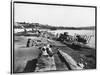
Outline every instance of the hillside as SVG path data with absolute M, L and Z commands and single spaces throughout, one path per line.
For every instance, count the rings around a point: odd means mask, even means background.
M 67 29 L 71 30 L 69 29 L 78 30 L 95 30 L 95 26 L 91 26 L 83 27 L 68 27 L 58 26 L 60 27 L 56 26 L 51 26 L 47 24 L 48 25 L 44 25 L 39 23 L 29 23 L 21 22 L 17 22 L 14 24 L 14 28 L 21 28 L 21 25 L 25 27 L 26 28 L 37 28 L 35 27 L 42 29 L 47 29 L 54 30 L 63 29 Z

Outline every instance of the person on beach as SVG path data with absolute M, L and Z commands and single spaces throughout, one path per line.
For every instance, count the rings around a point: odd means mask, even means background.
M 41 54 L 39 56 L 37 65 L 36 70 L 36 72 L 41 71 L 45 71 L 56 70 L 56 68 L 54 60 L 53 53 L 51 47 L 51 45 L 47 44 L 49 45 L 44 46 L 39 48 L 41 52 Z
M 41 50 L 43 56 L 47 56 L 48 58 L 48 56 L 52 57 L 53 55 L 52 49 L 51 48 L 52 46 L 48 44 L 48 45 L 38 48 Z
M 48 44 L 47 46 L 47 50 L 46 48 L 48 54 L 49 54 L 50 57 L 52 57 L 54 53 L 53 54 L 51 47 L 52 49 L 52 46 Z
M 31 39 L 29 38 L 27 42 L 27 43 L 26 47 L 30 47 L 30 43 Z
M 29 38 L 27 42 L 26 48 L 27 47 L 37 46 L 37 42 L 36 41 Z

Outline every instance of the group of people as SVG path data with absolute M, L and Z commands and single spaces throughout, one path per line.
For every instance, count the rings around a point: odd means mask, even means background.
M 84 44 L 87 44 L 91 37 L 90 35 L 90 37 L 86 35 L 82 36 L 84 35 L 75 34 L 74 36 L 68 34 L 68 32 L 66 32 L 59 34 L 59 37 L 57 33 L 57 40 L 62 41 L 64 41 L 75 42 L 75 41 L 80 42 Z
M 26 47 L 30 47 L 35 46 L 37 45 L 36 41 L 33 40 L 29 38 L 27 42 Z
M 38 48 L 40 51 L 40 52 L 37 58 L 32 60 L 28 61 L 24 71 L 27 72 L 33 71 L 36 72 L 41 71 L 45 71 L 56 70 L 56 68 L 53 55 L 54 55 L 53 51 L 52 50 L 52 45 L 48 44 L 46 44 L 42 46 L 38 46 Z M 37 42 L 31 39 L 28 39 L 26 47 L 31 47 L 37 45 L 39 44 L 35 43 Z M 33 63 L 33 64 L 32 65 L 32 63 Z M 31 67 L 32 66 L 34 67 Z M 31 68 L 32 68 L 32 69 L 31 70 Z
M 48 56 L 52 57 L 53 53 L 51 47 L 52 49 L 52 45 L 48 44 L 46 45 L 45 45 L 41 47 L 39 47 L 40 50 L 43 56 Z M 36 41 L 29 38 L 27 42 L 26 47 L 38 46 L 36 45 L 38 45 Z
M 45 71 L 56 70 L 56 69 L 54 58 L 53 54 L 54 56 L 54 54 L 52 50 L 52 46 L 49 44 L 46 45 L 41 47 L 39 47 L 39 50 L 42 52 L 39 54 L 38 61 L 36 69 L 36 72 L 41 71 Z

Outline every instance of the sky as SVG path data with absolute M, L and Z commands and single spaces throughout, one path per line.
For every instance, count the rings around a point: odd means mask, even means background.
M 14 10 L 15 14 L 14 12 L 15 17 L 14 15 L 14 21 L 17 22 L 27 22 L 34 23 L 47 24 L 53 26 L 57 26 L 72 27 L 82 27 L 91 26 L 95 26 L 95 8 L 80 7 L 64 6 L 59 6 L 47 5 L 31 4 L 20 4 L 16 3 L 14 6 L 15 9 Z

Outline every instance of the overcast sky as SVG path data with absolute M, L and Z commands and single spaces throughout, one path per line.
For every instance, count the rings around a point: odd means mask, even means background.
M 29 22 L 33 23 L 31 22 L 35 23 L 48 24 L 54 26 L 61 26 L 74 27 L 78 27 L 91 26 L 95 26 L 95 8 L 78 7 L 66 6 L 61 6 L 45 5 L 29 4 L 20 4 L 16 3 L 14 7 L 15 7 L 15 22 Z

